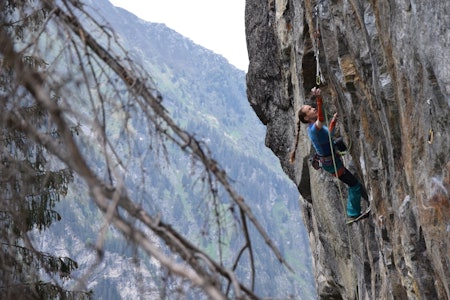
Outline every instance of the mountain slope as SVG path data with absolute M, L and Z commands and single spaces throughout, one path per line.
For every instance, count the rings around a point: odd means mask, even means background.
M 225 168 L 235 185 L 296 273 L 291 273 L 279 264 L 275 256 L 269 251 L 261 238 L 254 234 L 253 246 L 256 254 L 257 274 L 256 293 L 265 297 L 286 298 L 290 295 L 300 295 L 304 298 L 313 298 L 314 290 L 311 274 L 311 260 L 306 233 L 301 220 L 297 191 L 281 169 L 278 161 L 264 144 L 265 129 L 248 104 L 245 92 L 245 73 L 233 67 L 222 57 L 197 45 L 161 24 L 154 24 L 142 21 L 122 9 L 114 8 L 108 1 L 90 1 L 90 5 L 109 22 L 132 57 L 148 71 L 162 95 L 163 103 L 177 121 L 208 145 L 213 157 Z M 134 186 L 134 197 L 140 200 L 143 207 L 152 213 L 162 215 L 165 220 L 186 236 L 198 241 L 198 246 L 209 250 L 217 237 L 217 232 L 209 223 L 212 217 L 209 204 L 201 201 L 202 191 L 196 190 L 195 182 L 200 177 L 190 172 L 196 168 L 190 165 L 190 158 L 173 156 L 168 148 L 169 161 L 154 161 L 143 155 L 145 148 L 141 153 L 131 153 L 126 183 Z M 150 271 L 156 263 L 148 260 L 136 265 L 130 257 L 137 251 L 119 236 L 117 232 L 110 230 L 105 241 L 105 256 L 88 280 L 87 285 L 93 288 L 98 298 L 113 298 L 131 299 L 139 295 L 153 297 L 164 278 Z M 80 275 L 85 273 L 87 267 L 96 263 L 96 254 L 90 247 L 95 243 L 102 224 L 101 215 L 83 195 L 84 185 L 77 181 L 59 208 L 63 218 L 59 226 L 53 228 L 54 237 L 45 239 L 46 246 L 68 254 L 80 263 Z M 233 222 L 228 220 L 227 233 L 226 262 L 234 259 L 242 246 L 242 241 L 233 239 Z M 131 142 L 139 148 L 139 141 L 147 140 L 148 136 L 139 120 L 131 123 L 136 134 Z M 140 276 L 149 286 L 134 286 L 134 280 Z M 109 123 L 114 124 L 115 115 L 108 115 Z M 248 275 L 248 269 L 237 271 L 242 276 Z M 144 179 L 135 177 L 142 172 L 147 175 Z M 113 127 L 109 130 L 120 132 L 120 128 Z M 137 169 L 142 161 L 145 170 Z M 176 167 L 166 168 L 166 163 Z

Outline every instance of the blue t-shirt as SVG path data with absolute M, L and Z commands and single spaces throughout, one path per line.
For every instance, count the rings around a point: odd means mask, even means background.
M 307 130 L 310 138 L 317 154 L 320 156 L 331 156 L 331 151 L 329 137 L 329 131 L 327 126 L 323 125 L 321 129 L 318 129 L 315 125 L 315 123 L 309 125 Z

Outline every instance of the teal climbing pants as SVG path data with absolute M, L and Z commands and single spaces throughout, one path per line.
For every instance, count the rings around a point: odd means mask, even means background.
M 347 210 L 347 214 L 349 217 L 353 217 L 358 216 L 361 212 L 361 185 L 358 181 L 358 183 L 348 188 Z

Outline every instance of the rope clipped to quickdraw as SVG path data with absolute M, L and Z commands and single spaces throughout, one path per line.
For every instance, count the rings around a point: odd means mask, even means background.
M 323 81 L 322 73 L 321 72 L 319 59 L 320 51 L 319 53 L 320 43 L 320 36 L 319 21 L 320 17 L 319 12 L 319 4 L 317 4 L 314 9 L 315 22 L 314 41 L 314 53 L 316 60 L 316 83 L 317 87 L 321 85 Z
M 319 23 L 322 6 L 322 0 L 319 0 L 317 4 L 315 5 L 314 10 L 315 25 L 314 38 L 314 53 L 316 60 L 316 86 L 318 89 L 323 82 L 324 84 L 324 78 L 323 78 L 320 66 L 320 40 L 321 36 L 320 35 L 320 25 Z M 350 139 L 350 144 L 347 148 L 346 152 L 348 152 L 350 149 L 352 145 L 352 141 Z
M 321 71 L 320 66 L 319 56 L 320 40 L 320 30 L 319 25 L 320 14 L 319 7 L 321 7 L 320 1 L 314 8 L 315 25 L 314 40 L 314 50 L 316 61 L 316 87 L 318 88 L 324 82 Z M 337 166 L 335 158 L 335 153 L 333 145 L 332 136 L 331 138 L 331 131 L 328 136 L 329 136 L 329 142 L 331 150 L 331 154 L 334 168 L 336 172 L 336 178 L 338 177 Z M 341 201 L 344 207 L 345 212 L 345 202 L 340 184 L 338 183 L 338 187 L 340 195 Z M 326 111 L 324 110 L 325 121 L 328 127 L 329 125 L 328 116 Z M 350 234 L 349 236 L 349 242 L 350 240 Z M 347 230 L 349 235 L 348 228 Z M 351 248 L 351 242 L 350 245 Z
M 428 135 L 428 144 L 432 144 L 433 143 L 434 135 L 434 131 L 431 124 L 430 123 L 430 127 Z M 432 121 L 432 113 L 431 98 L 426 101 L 429 106 L 429 118 L 431 123 Z

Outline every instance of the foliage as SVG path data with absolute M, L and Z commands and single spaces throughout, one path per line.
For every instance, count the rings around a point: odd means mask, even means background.
M 7 54 L 3 52 L 0 87 L 2 123 L 0 129 L 0 153 L 1 157 L 0 172 L 0 241 L 1 245 L 0 256 L 0 264 L 2 268 L 0 272 L 0 296 L 5 299 L 25 299 L 29 298 L 48 299 L 63 299 L 70 296 L 79 299 L 88 298 L 88 294 L 68 291 L 61 287 L 58 280 L 49 280 L 55 274 L 61 279 L 70 279 L 70 273 L 78 267 L 75 261 L 67 257 L 57 257 L 41 252 L 34 247 L 28 235 L 33 230 L 41 231 L 47 229 L 53 222 L 61 219 L 60 214 L 53 208 L 67 192 L 69 183 L 73 180 L 73 175 L 69 168 L 57 169 L 58 162 L 47 153 L 44 146 L 31 139 L 10 122 L 9 115 L 20 114 L 33 128 L 46 132 L 47 138 L 55 140 L 59 137 L 54 127 L 48 125 L 48 115 L 41 105 L 35 103 L 26 95 L 18 91 L 17 80 L 22 76 L 13 69 L 17 62 Z M 45 20 L 46 12 L 41 8 L 29 7 L 27 3 L 8 1 L 0 6 L 3 17 L 0 28 L 2 36 L 8 35 L 17 39 L 18 43 L 23 41 L 28 32 L 38 30 Z M 29 70 L 44 70 L 48 63 L 36 55 L 24 55 L 25 51 L 16 57 L 22 65 Z M 20 10 L 26 8 L 27 13 L 22 14 Z

